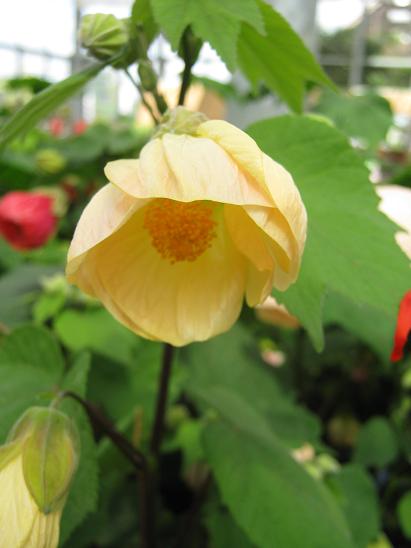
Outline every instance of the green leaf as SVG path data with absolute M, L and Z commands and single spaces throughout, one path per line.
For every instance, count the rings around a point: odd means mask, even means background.
M 29 326 L 16 329 L 9 335 L 0 340 L 0 404 L 2 411 L 0 415 L 0 443 L 4 441 L 7 434 L 20 415 L 29 407 L 33 405 L 39 405 L 50 400 L 52 390 L 60 380 L 64 368 L 63 358 L 54 338 L 46 329 Z
M 148 47 L 158 32 L 158 28 L 153 16 L 151 7 L 150 0 L 134 0 L 131 13 L 131 20 L 134 25 L 138 26 L 142 25 L 147 42 L 146 46 Z
M 57 271 L 57 267 L 52 267 L 36 265 L 28 265 L 24 264 L 9 272 L 0 279 L 0 322 L 10 327 L 12 327 L 26 322 L 30 319 L 33 295 L 40 289 L 40 282 L 41 278 L 53 274 Z
M 252 542 L 262 547 L 277 546 L 291 548 L 301 548 L 303 542 L 304 548 L 352 548 L 353 544 L 347 527 L 335 503 L 322 485 L 307 474 L 305 470 L 293 460 L 284 447 L 273 434 L 265 435 L 251 414 L 241 426 L 223 421 L 214 421 L 204 431 L 205 450 L 214 473 L 223 499 L 238 523 L 244 530 Z M 242 420 L 246 419 L 246 414 L 242 412 Z
M 51 292 L 41 294 L 39 298 L 36 302 L 33 308 L 33 316 L 35 323 L 41 324 L 45 322 L 56 315 L 63 307 L 66 301 L 66 295 L 62 292 Z
M 373 417 L 361 428 L 355 449 L 354 458 L 355 461 L 366 466 L 375 466 L 379 468 L 385 467 L 395 460 L 398 454 L 398 441 L 394 431 L 391 425 L 387 419 L 383 417 Z
M 26 365 L 34 368 L 40 371 L 44 371 L 57 378 L 62 374 L 64 367 L 64 362 L 62 354 L 56 340 L 50 332 L 44 328 L 31 326 L 25 326 L 16 329 L 8 336 L 1 340 L 0 345 L 0 364 L 22 366 Z
M 177 50 L 183 31 L 190 24 L 195 34 L 205 41 L 209 42 L 231 69 L 235 68 L 237 53 L 237 44 L 242 21 L 247 21 L 249 25 L 262 33 L 264 32 L 264 24 L 256 0 L 206 0 L 199 1 L 195 0 L 151 0 L 152 9 L 156 20 L 170 41 L 173 48 Z
M 405 537 L 411 540 L 411 491 L 409 491 L 403 495 L 398 504 L 397 509 L 397 513 L 398 517 L 401 527 L 403 533 Z
M 106 66 L 106 63 L 100 63 L 84 69 L 84 70 L 48 87 L 39 93 L 28 103 L 19 110 L 0 130 L 0 148 L 21 134 L 25 133 L 53 111 L 64 102 L 80 90 Z
M 127 364 L 132 360 L 133 350 L 136 345 L 138 339 L 132 332 L 128 330 L 115 320 L 105 309 L 98 308 L 80 311 L 76 310 L 65 310 L 57 317 L 54 323 L 54 329 L 61 340 L 70 350 L 75 351 L 87 349 L 97 352 L 114 360 Z
M 186 388 L 189 393 L 217 409 L 224 414 L 229 414 L 234 417 L 237 412 L 236 408 L 239 398 L 267 420 L 275 434 L 289 447 L 296 448 L 307 442 L 317 443 L 320 433 L 320 427 L 317 419 L 306 410 L 296 405 L 290 396 L 286 395 L 277 383 L 273 370 L 262 362 L 255 342 L 248 332 L 238 324 L 227 333 L 204 343 L 191 345 L 186 351 L 187 369 L 189 373 Z
M 260 0 L 258 4 L 263 16 L 266 32 L 266 37 L 248 23 L 243 24 L 238 43 L 238 56 L 239 66 L 244 74 L 254 86 L 263 82 L 273 91 L 279 95 L 292 109 L 298 112 L 302 111 L 302 102 L 305 85 L 310 81 L 334 87 L 313 56 L 285 19 L 269 5 Z
M 303 117 L 285 116 L 256 123 L 249 128 L 249 133 L 264 151 L 290 171 L 300 191 L 308 213 L 308 236 L 301 270 L 298 280 L 287 292 L 275 294 L 305 326 L 318 350 L 323 348 L 322 310 L 327 291 L 331 290 L 352 303 L 352 314 L 357 307 L 371 307 L 384 322 L 386 331 L 392 335 L 395 328 L 398 304 L 409 285 L 409 262 L 395 243 L 394 237 L 397 227 L 377 210 L 379 200 L 372 185 L 368 179 L 368 173 L 361 159 L 339 131 L 321 122 Z M 340 323 L 348 324 L 355 334 L 357 322 L 348 323 L 345 307 L 344 316 L 333 318 Z
M 341 469 L 340 473 L 329 476 L 328 483 L 339 501 L 345 514 L 355 540 L 359 548 L 366 548 L 369 542 L 376 538 L 380 530 L 380 520 L 377 493 L 373 482 L 369 476 L 361 467 L 354 465 L 347 465 Z
M 366 145 L 370 147 L 375 147 L 384 139 L 389 128 L 393 122 L 393 114 L 389 102 L 384 98 L 374 93 L 370 93 L 360 96 L 344 95 L 324 91 L 319 103 L 314 110 L 328 117 L 335 123 L 336 127 L 345 133 L 349 137 L 360 139 Z
M 205 453 L 216 477 L 223 499 L 236 521 L 253 543 L 259 546 L 283 546 L 299 548 L 304 537 L 306 548 L 351 547 L 348 530 L 336 504 L 326 489 L 291 458 L 291 447 L 297 447 L 308 441 L 315 442 L 319 435 L 318 423 L 309 413 L 296 406 L 277 384 L 274 371 L 260 361 L 256 344 L 246 330 L 237 325 L 229 332 L 204 343 L 191 345 L 185 352 L 189 377 L 186 386 L 187 395 L 216 410 L 224 420 L 217 420 L 206 426 L 204 432 Z
M 61 528 L 61 543 L 65 542 L 73 530 L 80 524 L 89 513 L 95 511 L 97 507 L 98 481 L 98 472 L 97 453 L 90 424 L 87 416 L 79 403 L 69 399 L 65 399 L 60 407 L 62 411 L 67 413 L 76 422 L 80 437 L 81 445 L 81 452 L 79 466 L 76 474 L 63 512 Z M 68 372 L 62 384 L 62 389 L 74 392 L 82 397 L 86 397 L 87 381 L 90 365 L 90 356 L 84 352 L 76 360 Z
M 221 506 L 217 499 L 209 502 L 205 509 L 205 521 L 210 541 L 211 548 L 226 548 L 230 547 L 237 548 L 255 548 L 255 545 L 250 542 L 244 533 L 235 522 L 227 509 Z
M 379 309 L 372 306 L 366 306 L 355 302 L 339 294 L 333 292 L 329 292 L 325 303 L 324 312 L 324 325 L 337 324 L 341 325 L 349 332 L 354 333 L 361 340 L 369 345 L 375 352 L 379 354 L 382 360 L 386 360 L 391 351 L 393 342 L 391 333 L 387 326 L 393 319 Z

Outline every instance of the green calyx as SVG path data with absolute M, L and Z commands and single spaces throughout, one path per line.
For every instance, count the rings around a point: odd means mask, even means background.
M 83 17 L 82 19 L 79 33 L 82 46 L 87 49 L 92 56 L 100 60 L 107 60 L 123 50 L 129 40 L 129 36 L 127 20 L 121 20 L 110 14 L 91 14 Z
M 160 137 L 167 133 L 195 135 L 198 127 L 208 119 L 203 113 L 191 111 L 181 106 L 175 108 L 166 112 L 161 121 L 153 137 L 156 138 Z
M 46 514 L 56 509 L 64 500 L 67 494 L 78 464 L 80 448 L 79 437 L 73 421 L 66 415 L 52 408 L 40 407 L 33 407 L 26 411 L 11 431 L 8 441 L 20 446 L 23 462 L 23 471 L 26 484 L 33 498 L 42 512 Z

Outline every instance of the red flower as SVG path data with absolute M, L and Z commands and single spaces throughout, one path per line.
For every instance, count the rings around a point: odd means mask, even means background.
M 49 120 L 49 130 L 51 134 L 55 137 L 56 137 L 60 136 L 63 132 L 64 128 L 64 120 L 60 117 L 54 117 Z
M 408 337 L 411 331 L 411 290 L 404 295 L 401 301 L 397 321 L 397 325 L 394 337 L 394 347 L 391 356 L 391 361 L 395 362 L 400 360 L 403 358 L 404 350 L 404 346 L 406 345 Z
M 79 135 L 80 135 L 85 132 L 88 126 L 87 122 L 85 120 L 81 119 L 78 119 L 73 125 L 73 130 L 74 134 Z
M 0 233 L 9 243 L 13 247 L 19 250 L 28 250 L 40 247 L 46 243 L 55 230 L 57 219 L 53 213 L 53 199 L 49 196 L 37 193 L 18 191 L 5 194 L 0 201 Z

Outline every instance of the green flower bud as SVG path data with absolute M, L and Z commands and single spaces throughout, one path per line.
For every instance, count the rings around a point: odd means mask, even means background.
M 81 23 L 79 33 L 82 46 L 88 50 L 91 55 L 100 60 L 105 60 L 120 52 L 128 43 L 129 37 L 127 26 L 127 20 L 121 20 L 110 14 L 91 14 L 83 17 Z
M 19 446 L 21 451 L 24 478 L 27 488 L 40 510 L 45 514 L 52 512 L 63 503 L 78 465 L 80 444 L 76 428 L 72 420 L 64 414 L 52 408 L 40 407 L 32 407 L 24 414 L 11 431 L 8 441 L 12 446 Z
M 141 60 L 138 65 L 138 72 L 141 83 L 145 91 L 152 91 L 156 89 L 157 83 L 157 76 L 154 70 L 150 61 L 146 60 Z
M 36 164 L 38 168 L 42 171 L 47 174 L 54 174 L 59 172 L 63 170 L 66 164 L 66 159 L 57 151 L 53 149 L 43 149 L 38 152 L 36 156 Z

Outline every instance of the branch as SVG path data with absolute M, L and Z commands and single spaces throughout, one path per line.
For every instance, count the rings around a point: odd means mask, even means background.
M 165 413 L 167 401 L 169 383 L 170 379 L 174 348 L 171 344 L 165 343 L 164 348 L 162 366 L 159 382 L 159 389 L 157 397 L 155 417 L 151 440 L 150 449 L 154 455 L 158 455 L 163 435 Z

